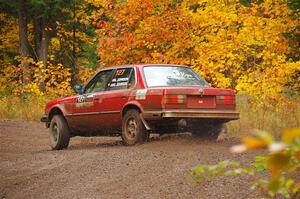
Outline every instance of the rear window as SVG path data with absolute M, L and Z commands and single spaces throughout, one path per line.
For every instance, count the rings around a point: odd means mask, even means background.
M 194 86 L 207 87 L 209 86 L 207 82 L 197 73 L 190 68 L 186 67 L 172 66 L 145 66 L 143 69 L 146 82 L 148 87 L 156 87 L 165 86 L 169 87 L 176 86 L 185 86 L 183 87 Z

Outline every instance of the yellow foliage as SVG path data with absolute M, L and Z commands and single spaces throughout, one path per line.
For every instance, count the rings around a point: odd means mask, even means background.
M 86 83 L 92 76 L 95 72 L 93 69 L 85 67 L 80 67 L 78 71 L 78 77 L 81 83 Z
M 273 179 L 277 179 L 277 178 L 281 177 L 282 172 L 289 166 L 289 161 L 290 157 L 284 153 L 282 152 L 279 153 L 271 154 L 268 159 L 267 162 L 267 166 L 268 168 L 271 172 Z
M 18 24 L 17 19 L 14 18 L 3 13 L 0 13 L 0 22 L 1 26 L 0 33 L 0 42 L 1 40 L 0 48 L 0 52 L 4 51 L 7 52 L 18 52 L 18 26 L 15 25 Z
M 296 151 L 294 155 L 295 155 L 295 156 L 300 162 L 300 151 Z
M 248 136 L 248 137 L 243 138 L 242 143 L 244 143 L 244 144 L 247 150 L 248 149 L 259 149 L 264 148 L 268 145 L 267 144 L 264 140 L 253 137 Z
M 18 52 L 18 26 L 16 26 L 18 20 L 14 18 L 7 15 L 3 13 L 0 13 L 0 54 L 1 59 L 0 60 L 0 93 L 1 93 L 7 90 L 13 90 L 18 87 L 19 87 L 19 77 L 20 71 L 18 67 L 17 67 L 13 64 L 14 60 L 10 55 L 13 54 L 17 54 Z
M 299 95 L 300 89 L 299 69 L 300 63 L 289 59 L 288 55 L 292 50 L 289 45 L 290 39 L 283 37 L 285 33 L 293 32 L 299 23 L 299 19 L 291 17 L 293 11 L 289 9 L 285 0 L 273 1 L 269 0 L 258 3 L 253 3 L 248 7 L 241 5 L 238 0 L 227 1 L 217 0 L 184 0 L 177 3 L 170 0 L 143 0 L 115 1 L 103 1 L 88 2 L 97 6 L 107 8 L 98 15 L 94 14 L 90 17 L 96 24 L 99 41 L 98 55 L 101 59 L 101 66 L 118 65 L 132 63 L 169 63 L 190 65 L 213 85 L 218 87 L 233 88 L 240 92 L 245 92 L 251 96 L 257 107 L 264 108 L 271 106 L 291 103 L 290 91 Z M 111 20 L 102 20 L 104 15 Z
M 50 62 L 49 61 L 46 69 L 44 68 L 42 63 L 38 62 L 37 65 L 38 67 L 35 69 L 35 73 L 34 71 L 36 77 L 32 84 L 35 85 L 36 90 L 34 92 L 37 94 L 41 94 L 38 90 L 38 86 L 39 84 L 44 82 L 46 83 L 45 88 L 45 90 L 46 94 L 60 96 L 65 96 L 69 95 L 73 92 L 71 86 L 71 73 L 69 68 L 65 68 L 60 64 L 55 65 Z
M 300 149 L 300 141 L 299 128 L 291 129 L 284 132 L 281 139 L 277 140 L 270 134 L 264 131 L 255 131 L 253 136 L 249 136 L 243 139 L 243 145 L 237 145 L 232 147 L 232 152 L 245 152 L 245 150 L 261 149 L 264 148 L 269 150 L 268 153 L 263 156 L 256 156 L 254 161 L 251 163 L 251 167 L 247 168 L 241 168 L 240 163 L 226 160 L 213 165 L 199 165 L 192 170 L 192 174 L 199 179 L 209 176 L 213 177 L 220 175 L 229 176 L 242 174 L 242 173 L 251 175 L 258 174 L 258 172 L 269 171 L 271 175 L 266 177 L 263 179 L 256 180 L 252 187 L 254 189 L 259 186 L 265 189 L 270 197 L 273 198 L 280 195 L 286 198 L 296 198 L 300 190 L 300 183 L 297 176 L 300 166 L 300 159 L 299 155 Z
M 13 87 L 12 93 L 17 95 L 29 93 L 39 96 L 47 95 L 54 96 L 65 96 L 69 95 L 73 93 L 71 86 L 71 73 L 69 68 L 65 68 L 60 64 L 53 64 L 50 60 L 48 63 L 47 68 L 45 68 L 42 62 L 35 62 L 31 59 L 26 61 L 31 64 L 31 69 L 30 73 L 31 73 L 32 80 L 29 84 L 25 85 L 20 81 L 14 81 L 18 77 L 22 75 L 22 67 L 14 67 L 12 66 L 4 68 L 7 69 L 5 81 L 12 79 L 12 89 Z M 45 84 L 45 92 L 42 92 L 40 88 L 42 84 Z M 8 85 L 7 82 L 3 85 Z M 17 76 L 14 78 L 12 77 Z
M 269 149 L 270 153 L 267 157 L 266 162 L 266 166 L 270 171 L 272 175 L 272 181 L 275 181 L 283 176 L 284 172 L 289 169 L 293 171 L 300 166 L 300 135 L 300 128 L 296 128 L 292 129 L 286 130 L 282 133 L 282 137 L 280 141 L 276 141 L 271 135 L 263 131 L 256 131 L 254 135 L 243 138 L 242 142 L 245 150 L 260 149 Z M 298 161 L 293 160 L 295 157 Z M 271 182 L 269 185 L 273 186 Z M 236 149 L 236 146 L 232 147 Z M 236 152 L 240 152 L 235 150 L 234 150 Z M 276 190 L 280 189 L 278 187 Z M 241 148 L 241 146 L 238 147 Z
M 282 140 L 285 142 L 290 144 L 291 143 L 294 141 L 298 141 L 296 140 L 300 141 L 300 128 L 295 128 L 293 129 L 287 130 L 283 132 L 283 135 Z

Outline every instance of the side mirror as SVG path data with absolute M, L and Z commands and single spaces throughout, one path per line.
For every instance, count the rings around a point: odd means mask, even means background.
M 82 88 L 83 87 L 79 85 L 75 85 L 74 90 L 75 88 L 75 90 L 78 94 L 82 94 L 83 93 Z

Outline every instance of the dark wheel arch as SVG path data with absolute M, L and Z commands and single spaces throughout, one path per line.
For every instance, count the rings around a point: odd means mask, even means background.
M 129 104 L 125 106 L 122 111 L 122 116 L 123 118 L 127 111 L 128 111 L 133 109 L 138 111 L 139 113 L 143 112 L 141 110 L 137 105 L 133 104 Z
M 152 128 L 148 123 L 143 117 L 142 114 L 142 110 L 138 105 L 134 104 L 129 104 L 125 106 L 122 111 L 122 119 L 123 119 L 126 113 L 131 110 L 136 110 L 139 114 L 142 122 L 147 131 L 152 131 Z
M 62 115 L 64 118 L 64 115 L 61 109 L 57 107 L 55 107 L 51 109 L 48 115 L 48 121 L 50 122 L 54 115 Z

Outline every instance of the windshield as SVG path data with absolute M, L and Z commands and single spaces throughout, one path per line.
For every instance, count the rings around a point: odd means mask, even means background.
M 146 81 L 148 87 L 153 87 L 166 86 L 170 87 L 175 86 L 185 86 L 183 87 L 192 86 L 209 87 L 208 83 L 198 74 L 191 69 L 191 68 L 175 66 L 145 66 L 143 69 Z

